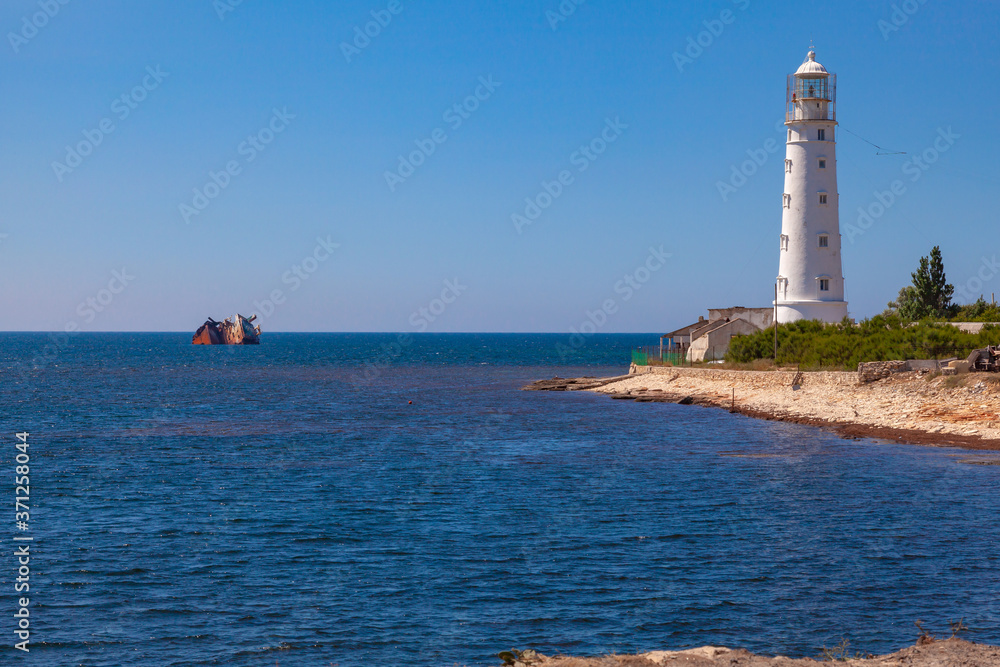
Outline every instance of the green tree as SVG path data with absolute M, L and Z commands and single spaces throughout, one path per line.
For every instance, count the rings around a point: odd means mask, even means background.
M 918 303 L 932 316 L 938 318 L 947 318 L 952 310 L 951 299 L 954 292 L 954 287 L 947 283 L 940 247 L 934 246 L 929 257 L 922 257 L 917 272 L 911 275 Z
M 935 246 L 928 257 L 921 257 L 917 271 L 911 274 L 912 284 L 901 289 L 896 300 L 888 304 L 889 309 L 905 320 L 915 321 L 930 317 L 944 320 L 956 313 L 957 309 L 950 301 L 955 288 L 947 282 L 940 248 Z
M 915 321 L 925 318 L 927 314 L 918 300 L 915 288 L 912 285 L 901 288 L 895 301 L 888 303 L 888 310 L 883 314 L 888 315 L 897 315 L 904 320 Z

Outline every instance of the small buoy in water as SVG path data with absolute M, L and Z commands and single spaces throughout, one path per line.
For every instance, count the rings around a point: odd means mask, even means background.
M 413 403 L 412 399 L 411 401 L 408 402 L 411 406 Z

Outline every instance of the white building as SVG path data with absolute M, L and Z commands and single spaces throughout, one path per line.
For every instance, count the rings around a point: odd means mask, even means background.
M 836 107 L 836 76 L 815 60 L 815 52 L 811 50 L 800 68 L 787 78 L 786 117 L 787 135 L 779 268 L 776 306 L 778 322 L 784 323 L 802 319 L 816 319 L 828 322 L 839 322 L 848 314 L 842 265 L 835 149 Z
M 700 317 L 699 321 L 670 333 L 664 334 L 660 339 L 659 356 L 663 358 L 664 353 L 683 354 L 688 362 L 708 361 L 722 359 L 725 355 L 732 337 L 736 335 L 748 335 L 769 327 L 773 322 L 773 308 L 749 308 L 737 306 L 728 308 L 709 309 L 709 318 Z

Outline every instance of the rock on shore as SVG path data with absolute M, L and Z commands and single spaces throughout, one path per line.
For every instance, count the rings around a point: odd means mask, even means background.
M 953 637 L 945 640 L 920 642 L 916 645 L 888 655 L 863 657 L 855 655 L 852 659 L 847 651 L 831 652 L 817 659 L 758 656 L 746 651 L 709 646 L 681 651 L 658 651 L 628 656 L 613 655 L 596 658 L 582 658 L 561 656 L 548 657 L 529 650 L 519 654 L 513 662 L 514 667 L 760 667 L 813 667 L 833 661 L 851 667 L 1000 667 L 1000 647 L 973 643 Z
M 568 379 L 556 377 L 550 380 L 539 380 L 523 388 L 528 391 L 567 391 L 588 390 L 595 389 L 622 380 L 628 379 L 630 375 L 623 375 L 610 378 L 597 378 L 593 377 L 573 378 Z

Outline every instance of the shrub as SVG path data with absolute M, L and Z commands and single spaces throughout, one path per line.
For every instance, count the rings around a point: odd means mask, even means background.
M 806 367 L 835 367 L 853 369 L 861 362 L 875 361 L 956 357 L 965 359 L 973 349 L 1000 342 L 1000 329 L 988 324 L 979 334 L 967 333 L 947 324 L 928 320 L 906 325 L 898 316 L 882 314 L 863 321 L 856 326 L 846 322 L 827 324 L 817 321 L 799 321 L 778 326 L 778 355 L 776 361 L 778 365 L 795 364 Z M 770 328 L 750 335 L 733 337 L 725 358 L 728 363 L 748 363 L 760 359 L 774 359 L 774 328 Z
M 975 303 L 962 306 L 959 307 L 956 314 L 951 321 L 964 322 L 1000 322 L 1000 310 L 997 306 L 986 302 L 981 296 Z

